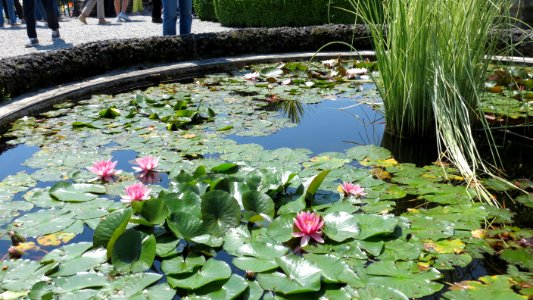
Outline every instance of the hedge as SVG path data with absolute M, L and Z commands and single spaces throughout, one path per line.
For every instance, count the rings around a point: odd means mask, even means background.
M 354 15 L 336 8 L 341 7 L 352 8 L 348 0 L 242 0 L 214 0 L 217 19 L 223 26 L 254 27 L 261 27 L 302 26 L 326 24 L 331 20 L 332 23 L 353 23 L 355 18 Z M 328 18 L 328 5 L 330 13 Z
M 217 22 L 218 20 L 216 16 L 215 11 L 214 0 L 193 0 L 193 6 L 196 14 L 200 20 L 205 21 L 210 21 Z

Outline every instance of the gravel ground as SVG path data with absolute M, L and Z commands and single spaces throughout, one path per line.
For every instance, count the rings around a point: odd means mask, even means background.
M 30 48 L 26 48 L 25 45 L 28 41 L 25 24 L 14 28 L 7 25 L 0 29 L 0 59 L 20 55 L 71 47 L 82 43 L 113 39 L 138 38 L 162 35 L 162 24 L 152 23 L 149 14 L 130 16 L 132 22 L 116 22 L 114 18 L 106 18 L 111 22 L 107 25 L 97 25 L 99 19 L 95 18 L 87 18 L 88 25 L 84 25 L 74 17 L 63 17 L 60 21 L 60 30 L 61 38 L 53 41 L 51 38 L 51 30 L 41 22 L 37 22 L 37 33 L 40 44 L 38 47 Z M 218 23 L 201 21 L 194 17 L 192 27 L 192 33 L 218 32 L 231 30 L 233 28 L 223 27 Z

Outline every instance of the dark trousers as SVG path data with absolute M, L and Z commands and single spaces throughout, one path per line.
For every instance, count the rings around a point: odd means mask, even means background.
M 162 0 L 152 0 L 152 20 L 161 20 L 161 14 L 162 4 Z
M 24 13 L 26 18 L 27 34 L 29 38 L 37 38 L 36 27 L 35 12 L 36 0 L 23 0 Z M 45 9 L 45 13 L 47 17 L 48 27 L 53 30 L 57 30 L 59 28 L 58 17 L 55 11 L 52 1 L 56 0 L 42 0 Z
M 24 19 L 23 9 L 21 4 L 20 4 L 19 0 L 14 0 L 14 4 L 16 13 L 19 19 Z M 6 0 L 2 0 L 5 13 L 6 17 L 7 15 L 9 20 L 9 18 L 8 9 Z

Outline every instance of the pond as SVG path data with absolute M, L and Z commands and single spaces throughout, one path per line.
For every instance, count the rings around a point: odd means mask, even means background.
M 99 94 L 77 103 L 64 103 L 41 115 L 19 119 L 3 137 L 0 176 L 3 237 L 0 244 L 2 254 L 14 248 L 22 259 L 1 261 L 0 287 L 3 297 L 128 298 L 147 299 L 155 297 L 166 299 L 185 297 L 267 299 L 296 297 L 343 299 L 377 297 L 393 299 L 478 296 L 498 290 L 503 300 L 528 294 L 533 230 L 513 226 L 513 212 L 473 202 L 474 196 L 455 169 L 443 163 L 400 162 L 382 145 L 384 127 L 379 96 L 369 77 L 373 63 L 332 60 L 314 63 L 295 62 L 272 65 L 256 65 L 227 74 L 212 74 L 189 83 L 169 84 L 112 96 Z M 87 168 L 105 160 L 118 163 L 110 168 L 122 171 L 99 178 Z M 489 181 L 497 195 L 511 194 L 524 207 L 531 207 L 531 198 Z M 134 167 L 149 168 L 138 159 L 149 156 L 159 161 L 148 171 L 136 171 Z M 524 190 L 532 187 L 531 180 L 521 179 Z M 485 230 L 484 221 L 489 219 L 493 226 Z

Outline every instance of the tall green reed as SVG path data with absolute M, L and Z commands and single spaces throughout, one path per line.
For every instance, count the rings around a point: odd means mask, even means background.
M 349 0 L 355 10 L 356 15 L 368 25 L 371 32 L 379 70 L 377 81 L 378 89 L 383 99 L 387 129 L 393 133 L 402 136 L 435 136 L 439 144 L 440 152 L 457 166 L 470 185 L 475 188 L 479 196 L 490 203 L 497 204 L 493 198 L 477 180 L 479 172 L 491 174 L 490 170 L 479 154 L 474 139 L 473 130 L 479 127 L 484 128 L 488 127 L 478 105 L 488 62 L 485 55 L 493 53 L 495 42 L 491 41 L 491 30 L 504 18 L 500 18 L 501 14 L 507 10 L 508 0 L 383 0 Z M 494 147 L 491 163 L 497 162 L 497 152 Z M 487 138 L 492 141 L 490 131 L 486 130 Z

